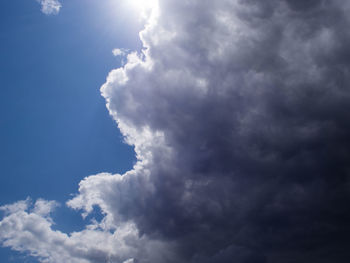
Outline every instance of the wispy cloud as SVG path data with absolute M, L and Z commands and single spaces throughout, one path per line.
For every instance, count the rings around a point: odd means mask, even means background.
M 57 0 L 37 0 L 41 5 L 41 11 L 45 14 L 47 15 L 58 14 L 62 6 L 60 2 Z
M 129 50 L 129 49 L 120 48 L 116 48 L 112 50 L 112 54 L 117 57 L 118 56 L 124 56 L 128 54 Z

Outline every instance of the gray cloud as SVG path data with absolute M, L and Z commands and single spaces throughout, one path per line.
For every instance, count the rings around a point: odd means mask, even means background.
M 136 250 L 115 261 L 165 263 L 171 262 L 206 263 L 260 263 L 295 262 L 340 263 L 348 261 L 349 209 L 349 161 L 350 153 L 349 84 L 350 46 L 348 13 L 350 5 L 343 1 L 236 0 L 216 1 L 184 1 L 164 0 L 159 2 L 159 9 L 141 34 L 145 49 L 142 54 L 131 53 L 125 66 L 111 72 L 101 90 L 108 108 L 128 143 L 134 145 L 138 160 L 133 170 L 123 175 L 102 174 L 85 178 L 80 184 L 78 195 L 67 203 L 71 207 L 89 214 L 95 205 L 99 206 L 105 216 L 102 222 L 95 222 L 95 230 L 112 233 L 122 225 L 132 223 L 136 230 L 131 247 Z M 112 242 L 108 255 L 116 255 L 118 246 Z M 103 258 L 85 258 L 91 262 L 106 262 Z

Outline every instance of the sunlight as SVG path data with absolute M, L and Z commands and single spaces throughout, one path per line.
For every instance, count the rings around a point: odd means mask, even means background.
M 157 0 L 127 0 L 128 4 L 130 4 L 133 8 L 137 9 L 142 12 L 146 12 L 150 11 L 155 8 L 157 4 Z

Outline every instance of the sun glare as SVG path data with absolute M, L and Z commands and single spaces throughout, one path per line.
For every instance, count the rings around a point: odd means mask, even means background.
M 155 8 L 157 4 L 157 0 L 126 0 L 132 7 L 141 11 L 144 12 L 150 11 Z

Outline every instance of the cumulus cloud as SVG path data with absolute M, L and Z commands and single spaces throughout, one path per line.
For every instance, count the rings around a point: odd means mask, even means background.
M 49 15 L 54 14 L 58 14 L 62 6 L 60 2 L 57 0 L 37 0 L 41 5 L 41 10 L 44 14 Z
M 31 200 L 27 199 L 13 204 L 0 207 L 6 213 L 0 224 L 0 240 L 4 246 L 10 247 L 14 250 L 21 252 L 27 252 L 32 256 L 36 257 L 42 262 L 62 263 L 60 262 L 79 263 L 116 262 L 123 262 L 132 263 L 134 259 L 130 256 L 139 257 L 140 251 L 147 250 L 160 250 L 164 249 L 163 245 L 159 242 L 148 240 L 144 237 L 140 237 L 136 228 L 132 223 L 126 223 L 118 225 L 118 229 L 112 232 L 105 229 L 103 223 L 92 222 L 83 231 L 70 233 L 69 235 L 61 232 L 52 230 L 53 223 L 50 214 L 58 203 L 51 201 L 39 200 L 32 204 Z M 153 256 L 149 255 L 148 262 L 157 261 L 157 255 Z
M 348 249 L 349 222 L 350 120 L 348 116 L 350 101 L 350 48 L 349 18 L 350 4 L 344 1 L 306 0 L 257 0 L 189 1 L 159 0 L 159 6 L 140 35 L 145 49 L 140 54 L 130 53 L 124 66 L 111 72 L 101 90 L 110 113 L 116 121 L 127 142 L 135 147 L 137 162 L 132 170 L 122 175 L 101 174 L 87 177 L 79 183 L 79 193 L 66 204 L 87 216 L 97 205 L 105 217 L 99 222 L 94 222 L 83 231 L 67 235 L 51 229 L 51 220 L 47 215 L 50 205 L 46 204 L 29 211 L 24 202 L 2 208 L 8 212 L 1 222 L 1 239 L 5 245 L 21 251 L 27 251 L 49 262 L 58 262 L 53 253 L 61 256 L 60 262 L 80 262 L 195 263 L 271 263 L 288 262 L 346 263 L 350 257 Z M 31 217 L 43 225 L 44 232 L 33 236 L 33 229 L 23 227 Z M 44 247 L 51 242 L 70 245 Z

